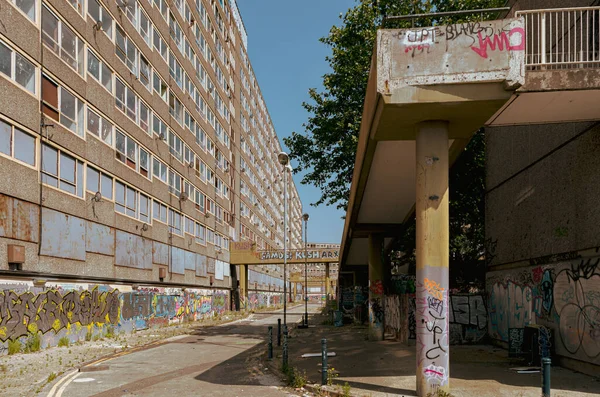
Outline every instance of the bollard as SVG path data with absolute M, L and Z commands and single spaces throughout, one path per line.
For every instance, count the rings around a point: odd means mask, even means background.
M 321 342 L 322 352 L 322 377 L 321 384 L 323 385 L 327 385 L 328 376 L 327 355 L 327 340 L 322 338 Z
M 273 357 L 273 328 L 272 326 L 268 326 L 268 358 L 270 361 Z
M 287 325 L 284 325 L 283 336 L 283 350 L 282 354 L 283 362 L 283 366 L 284 370 L 288 368 L 288 330 Z
M 277 346 L 281 346 L 281 319 L 278 319 L 278 323 L 277 340 Z
M 551 360 L 548 356 L 541 359 L 542 363 L 542 397 L 550 397 L 551 391 L 550 383 L 551 373 Z

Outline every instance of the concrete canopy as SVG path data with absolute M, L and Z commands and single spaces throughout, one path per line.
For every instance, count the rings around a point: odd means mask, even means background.
M 523 49 L 524 32 L 520 18 L 482 23 L 491 40 L 504 45 L 493 45 L 480 39 L 478 43 L 471 35 L 450 35 L 451 27 L 437 27 L 379 31 L 367 88 L 351 189 L 340 253 L 340 266 L 367 264 L 369 234 L 380 233 L 387 237 L 386 244 L 399 233 L 400 227 L 414 211 L 416 191 L 416 168 L 415 137 L 420 122 L 443 120 L 447 122 L 449 137 L 448 145 L 450 165 L 457 158 L 474 132 L 482 126 L 509 101 L 513 93 L 524 82 Z

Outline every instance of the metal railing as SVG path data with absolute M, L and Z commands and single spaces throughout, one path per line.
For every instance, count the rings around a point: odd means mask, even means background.
M 600 7 L 582 7 L 578 8 L 567 8 L 517 11 L 516 15 L 523 17 L 525 21 L 526 41 L 525 52 L 526 50 L 525 64 L 528 70 L 568 69 L 583 68 L 600 68 L 600 62 Z

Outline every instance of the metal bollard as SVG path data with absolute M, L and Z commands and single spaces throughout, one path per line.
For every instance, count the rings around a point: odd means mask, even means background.
M 272 326 L 268 326 L 268 358 L 270 361 L 273 357 L 273 328 Z
M 287 325 L 284 325 L 283 336 L 283 350 L 282 354 L 283 362 L 283 368 L 287 370 L 288 364 L 288 330 Z
M 321 342 L 322 354 L 322 377 L 321 384 L 323 385 L 327 385 L 328 372 L 327 357 L 327 340 L 322 338 Z
M 542 397 L 550 397 L 551 391 L 550 383 L 551 373 L 551 360 L 548 356 L 541 359 L 542 363 Z
M 281 346 L 281 319 L 278 319 L 278 323 L 277 338 L 277 346 Z

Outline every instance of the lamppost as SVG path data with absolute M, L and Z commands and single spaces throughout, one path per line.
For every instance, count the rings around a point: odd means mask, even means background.
M 304 243 L 305 271 L 304 297 L 305 303 L 304 323 L 302 328 L 308 328 L 308 314 L 307 309 L 308 297 L 307 268 L 307 223 L 309 219 L 309 215 L 305 212 L 302 217 L 304 221 Z
M 289 158 L 288 154 L 284 152 L 280 152 L 278 155 L 278 159 L 279 163 L 283 166 L 284 180 L 284 188 L 283 192 L 284 196 L 284 227 L 283 232 L 284 254 L 284 267 L 283 271 L 284 283 L 284 292 L 283 296 L 284 306 L 284 325 L 288 324 L 286 320 L 287 312 L 287 174 L 291 167 L 289 164 Z

